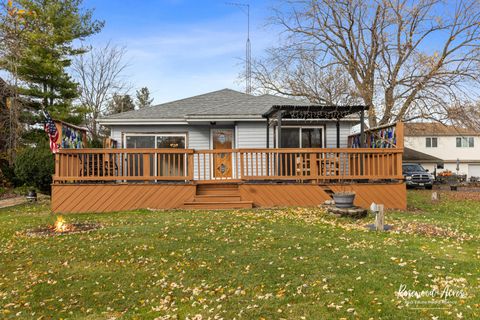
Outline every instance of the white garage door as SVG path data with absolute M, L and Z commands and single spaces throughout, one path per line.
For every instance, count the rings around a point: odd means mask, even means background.
M 469 164 L 468 169 L 468 176 L 471 177 L 480 177 L 480 164 Z

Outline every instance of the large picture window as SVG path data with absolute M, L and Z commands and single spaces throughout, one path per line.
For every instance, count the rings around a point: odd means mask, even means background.
M 145 148 L 160 149 L 186 149 L 186 134 L 127 134 L 125 138 L 125 147 L 131 149 Z M 181 176 L 185 174 L 185 164 L 186 158 L 184 154 L 157 153 L 157 154 L 150 154 L 150 174 L 157 176 Z M 142 154 L 129 154 L 128 161 L 131 175 L 138 176 L 144 175 L 144 171 L 145 169 L 143 163 L 144 160 Z M 133 163 L 139 163 L 139 166 L 134 166 Z

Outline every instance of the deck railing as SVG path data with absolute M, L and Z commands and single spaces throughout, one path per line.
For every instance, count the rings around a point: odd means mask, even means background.
M 402 179 L 402 157 L 403 149 L 397 148 L 378 149 L 362 148 L 357 149 L 345 148 L 321 148 L 317 149 L 239 149 L 217 150 L 167 149 L 62 149 L 56 156 L 54 182 L 82 181 L 91 182 L 114 181 L 118 182 L 137 181 L 210 181 L 214 182 L 238 180 L 293 180 L 297 181 L 314 180 L 363 180 Z

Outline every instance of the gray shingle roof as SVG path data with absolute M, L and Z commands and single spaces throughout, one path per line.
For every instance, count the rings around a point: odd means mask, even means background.
M 405 123 L 405 136 L 452 136 L 473 135 L 480 136 L 480 131 L 473 130 L 468 128 L 463 128 L 450 125 L 446 125 L 441 123 L 433 122 L 419 122 L 417 123 L 414 122 L 410 123 Z
M 141 120 L 145 119 L 154 120 L 170 120 L 174 119 L 183 120 L 191 118 L 206 118 L 210 116 L 221 116 L 227 118 L 242 116 L 258 116 L 258 118 L 276 104 L 305 104 L 302 101 L 270 95 L 254 96 L 229 89 L 225 89 L 187 98 L 161 104 L 148 108 L 120 113 L 104 117 L 99 120 L 125 120 L 136 119 Z

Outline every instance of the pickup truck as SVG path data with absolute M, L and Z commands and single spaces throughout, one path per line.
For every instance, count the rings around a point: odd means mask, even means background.
M 419 188 L 432 189 L 434 181 L 434 177 L 426 170 L 419 164 L 413 163 L 403 163 L 402 168 L 403 175 L 405 178 L 407 188 Z

